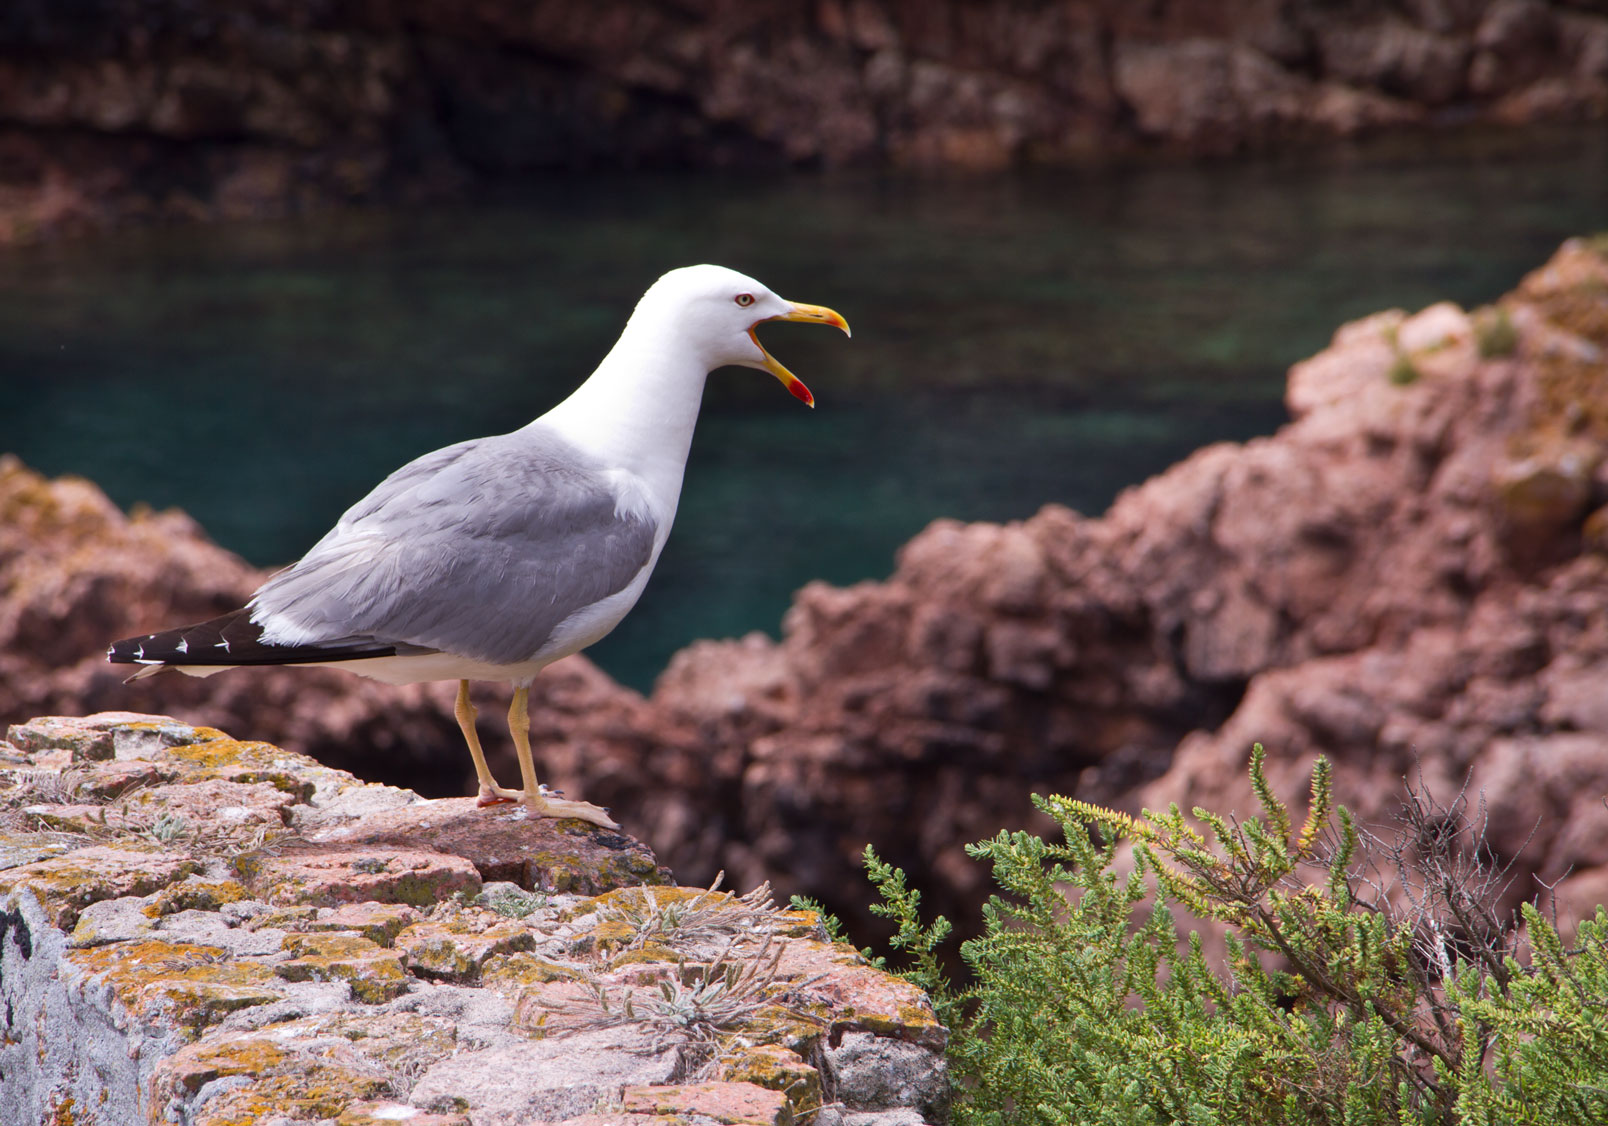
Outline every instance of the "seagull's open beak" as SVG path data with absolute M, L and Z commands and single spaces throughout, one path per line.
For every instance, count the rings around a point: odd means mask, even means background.
M 840 329 L 847 335 L 852 335 L 849 326 L 843 317 L 832 309 L 820 306 L 792 302 L 788 312 L 764 320 L 780 320 L 831 325 Z M 749 329 L 749 335 L 761 352 L 763 366 L 780 380 L 790 393 L 810 407 L 814 406 L 814 397 L 805 385 L 784 366 L 772 357 L 759 341 L 755 330 L 760 321 Z

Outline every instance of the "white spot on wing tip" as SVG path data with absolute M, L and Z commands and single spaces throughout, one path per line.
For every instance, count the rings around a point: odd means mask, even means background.
M 181 638 L 176 647 L 176 652 L 183 654 L 188 652 L 188 648 L 187 640 Z

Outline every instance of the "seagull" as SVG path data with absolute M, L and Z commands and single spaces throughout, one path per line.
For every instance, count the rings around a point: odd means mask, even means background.
M 520 801 L 537 817 L 574 818 L 618 830 L 605 808 L 562 797 L 536 780 L 529 735 L 529 688 L 540 669 L 607 636 L 637 603 L 671 530 L 706 377 L 728 364 L 770 372 L 805 405 L 815 405 L 809 389 L 760 344 L 755 330 L 769 320 L 825 324 L 850 333 L 845 318 L 829 308 L 787 301 L 738 271 L 707 264 L 676 269 L 659 278 L 642 296 L 615 345 L 584 384 L 547 413 L 511 433 L 460 442 L 421 456 L 398 469 L 352 507 L 299 561 L 269 578 L 242 609 L 199 624 L 117 641 L 107 651 L 111 663 L 142 665 L 130 682 L 170 668 L 200 678 L 241 666 L 335 667 L 391 684 L 457 679 L 455 716 L 475 765 L 480 806 Z M 523 777 L 520 791 L 498 787 L 482 752 L 468 691 L 470 680 L 506 681 L 515 687 L 507 721 Z

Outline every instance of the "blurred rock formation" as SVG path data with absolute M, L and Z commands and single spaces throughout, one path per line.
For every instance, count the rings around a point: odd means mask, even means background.
M 1294 420 L 1271 438 L 1209 447 L 1122 497 L 1097 520 L 1052 505 L 1019 525 L 935 523 L 908 544 L 888 581 L 803 588 L 784 622 L 783 637 L 699 643 L 678 654 L 646 701 L 575 657 L 538 677 L 533 712 L 545 778 L 613 811 L 687 882 L 703 882 L 724 868 L 739 888 L 771 879 L 784 894 L 802 890 L 868 927 L 857 857 L 867 841 L 910 871 L 934 910 L 973 919 L 988 879 L 962 847 L 1003 828 L 1037 825 L 1028 794 L 1053 791 L 1134 809 L 1175 801 L 1255 813 L 1243 770 L 1252 741 L 1263 741 L 1280 792 L 1299 792 L 1316 753 L 1336 761 L 1336 793 L 1366 820 L 1388 816 L 1409 775 L 1449 800 L 1466 779 L 1487 795 L 1494 844 L 1505 859 L 1523 850 L 1511 892 L 1521 898 L 1556 880 L 1566 910 L 1608 899 L 1608 245 L 1608 241 L 1573 240 L 1497 305 L 1468 313 L 1449 304 L 1379 314 L 1340 328 L 1329 349 L 1291 369 L 1287 400 Z M 450 684 L 395 690 L 332 672 L 275 670 L 191 680 L 172 674 L 125 687 L 100 654 L 108 639 L 236 606 L 260 576 L 213 545 L 180 513 L 122 515 L 88 482 L 47 482 L 12 461 L 0 470 L 0 718 L 133 707 L 253 731 L 370 778 L 425 783 L 433 793 L 469 793 L 465 754 L 450 718 Z M 511 778 L 511 757 L 488 722 L 488 746 Z M 495 718 L 506 698 L 486 688 L 486 713 Z
M 1590 0 L 1166 0 L 1138 5 L 1124 0 L 843 0 L 674 3 L 649 1 L 332 4 L 303 0 L 90 0 L 73 4 L 17 0 L 0 12 L 0 241 L 147 217 L 267 217 L 348 201 L 460 196 L 547 170 L 591 167 L 892 164 L 978 167 L 1093 160 L 1153 147 L 1212 154 L 1388 127 L 1599 119 L 1608 114 L 1608 12 Z

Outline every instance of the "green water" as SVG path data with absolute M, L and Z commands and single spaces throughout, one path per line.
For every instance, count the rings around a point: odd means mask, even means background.
M 776 629 L 793 590 L 812 577 L 842 583 L 887 575 L 896 547 L 935 517 L 1014 520 L 1053 500 L 1090 512 L 1205 442 L 1268 433 L 1280 423 L 1284 369 L 1324 345 L 1339 322 L 1383 307 L 1492 300 L 1570 234 L 1608 227 L 1608 133 L 1585 129 L 1310 151 L 1274 160 L 982 177 L 688 175 L 573 179 L 542 185 L 494 207 L 338 217 L 298 223 L 145 232 L 0 253 L 0 413 L 5 445 L 41 471 L 91 476 L 119 503 L 184 507 L 221 543 L 262 565 L 290 561 L 380 477 L 415 455 L 457 439 L 518 427 L 562 397 L 604 354 L 639 291 L 664 269 L 702 260 L 749 271 L 786 297 L 837 307 L 856 328 L 853 340 L 807 326 L 771 325 L 766 344 L 814 389 L 819 408 L 808 412 L 765 374 L 731 369 L 712 377 L 675 532 L 639 609 L 592 654 L 616 677 L 643 688 L 688 640 Z

